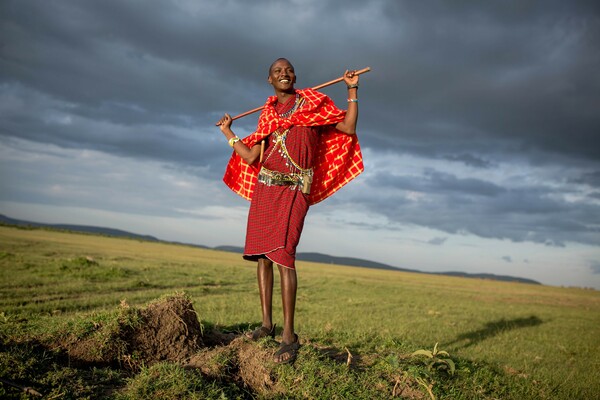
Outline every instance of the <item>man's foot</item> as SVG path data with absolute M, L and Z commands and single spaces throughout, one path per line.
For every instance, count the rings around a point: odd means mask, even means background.
M 274 356 L 274 362 L 277 364 L 292 364 L 295 360 L 297 356 L 298 351 L 300 347 L 298 336 L 294 333 L 295 340 L 291 343 L 286 344 L 283 340 L 278 350 Z
M 270 329 L 264 326 L 262 326 L 258 328 L 253 331 L 246 334 L 246 337 L 251 340 L 256 341 L 263 338 L 269 337 L 274 338 L 275 334 L 275 330 L 276 324 L 273 324 L 273 325 Z

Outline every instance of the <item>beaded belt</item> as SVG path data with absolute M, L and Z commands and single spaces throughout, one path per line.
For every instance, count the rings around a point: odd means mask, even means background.
M 310 194 L 310 190 L 311 186 L 313 173 L 312 169 L 303 170 L 301 173 L 283 173 L 269 170 L 263 167 L 262 167 L 258 176 L 258 182 L 262 183 L 268 186 L 292 186 L 295 188 L 299 188 L 305 194 Z

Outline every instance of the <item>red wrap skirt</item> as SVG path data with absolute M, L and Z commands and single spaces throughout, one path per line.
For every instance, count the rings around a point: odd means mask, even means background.
M 294 269 L 295 265 L 296 251 L 309 207 L 308 195 L 302 193 L 298 186 L 270 186 L 257 181 L 252 198 L 248 218 L 244 258 L 248 260 L 255 260 L 265 257 L 284 267 Z M 300 127 L 291 127 L 286 136 L 285 143 L 288 155 L 293 159 L 296 164 L 305 169 L 311 167 L 320 129 L 319 127 Z M 270 170 L 288 173 L 295 171 L 281 151 L 279 147 L 274 145 L 274 138 L 272 134 L 268 139 L 264 157 L 265 159 L 263 166 Z

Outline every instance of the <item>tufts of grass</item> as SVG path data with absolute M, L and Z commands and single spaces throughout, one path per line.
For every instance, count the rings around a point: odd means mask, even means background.
M 50 399 L 57 398 L 64 399 L 109 398 L 115 390 L 124 384 L 124 375 L 122 371 L 106 368 L 91 367 L 79 368 L 69 365 L 64 355 L 59 351 L 50 349 L 33 340 L 17 343 L 9 341 L 3 341 L 0 347 L 0 376 L 9 383 L 0 384 L 0 399 L 31 399 L 36 397 L 26 395 L 23 390 L 13 385 L 31 388 L 42 394 L 44 398 Z
M 241 399 L 251 397 L 235 384 L 208 380 L 197 370 L 184 368 L 180 365 L 172 363 L 162 362 L 141 370 L 135 377 L 128 379 L 125 388 L 113 397 L 117 400 L 156 399 L 171 400 L 187 399 L 191 400 L 210 399 Z

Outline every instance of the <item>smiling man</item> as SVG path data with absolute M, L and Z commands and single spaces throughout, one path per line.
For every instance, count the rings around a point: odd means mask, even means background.
M 310 206 L 327 198 L 363 171 L 362 157 L 356 134 L 358 111 L 358 75 L 353 71 L 346 70 L 343 76 L 348 92 L 348 107 L 346 111 L 338 108 L 328 96 L 311 89 L 295 90 L 296 76 L 294 68 L 287 59 L 279 58 L 269 67 L 268 81 L 274 89 L 275 94 L 267 99 L 255 132 L 242 140 L 231 130 L 232 118 L 228 113 L 217 123 L 234 151 L 226 170 L 224 181 L 234 192 L 251 201 L 248 219 L 244 259 L 257 262 L 257 273 L 262 312 L 262 325 L 247 336 L 254 340 L 275 335 L 275 325 L 272 319 L 273 263 L 277 265 L 280 274 L 284 322 L 281 345 L 274 357 L 275 363 L 291 363 L 296 359 L 299 343 L 294 327 L 297 280 L 295 261 L 296 252 L 306 215 Z

